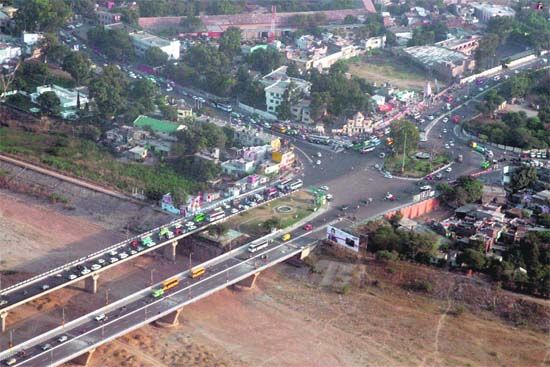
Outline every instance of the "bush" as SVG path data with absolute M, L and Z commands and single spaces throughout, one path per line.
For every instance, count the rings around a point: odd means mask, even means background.
M 433 289 L 433 284 L 427 280 L 416 280 L 409 282 L 406 287 L 408 289 L 414 291 L 420 292 L 424 292 L 428 293 L 432 291 Z
M 394 261 L 398 259 L 399 258 L 399 254 L 395 251 L 394 251 L 381 250 L 376 252 L 376 259 L 380 261 Z

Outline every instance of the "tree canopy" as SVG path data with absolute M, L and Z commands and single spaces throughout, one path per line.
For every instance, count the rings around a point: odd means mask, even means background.
M 123 29 L 116 29 L 110 30 L 106 29 L 102 26 L 98 26 L 90 29 L 87 34 L 88 38 L 92 45 L 100 50 L 107 56 L 112 59 L 119 61 L 132 61 L 135 57 L 135 50 L 127 31 Z
M 89 88 L 90 90 L 90 95 L 94 100 L 101 115 L 105 117 L 111 117 L 125 110 L 128 87 L 128 82 L 126 76 L 119 70 L 111 65 L 104 68 L 102 75 L 91 80 Z
M 415 125 L 409 121 L 405 119 L 402 119 L 391 122 L 391 128 L 390 137 L 393 139 L 394 143 L 395 154 L 402 154 L 405 150 L 405 154 L 408 154 L 417 150 L 420 137 L 419 132 Z
M 158 47 L 150 47 L 145 51 L 144 56 L 144 60 L 146 64 L 151 66 L 154 67 L 162 66 L 166 64 L 168 60 L 168 55 Z
M 458 206 L 477 201 L 481 199 L 483 188 L 483 184 L 478 180 L 470 176 L 460 176 L 454 185 L 450 185 L 446 183 L 439 184 L 437 187 L 441 194 L 441 199 L 448 204 Z
M 89 76 L 91 68 L 91 61 L 83 54 L 77 51 L 72 51 L 67 54 L 64 58 L 62 68 L 66 71 L 75 79 L 78 85 L 83 81 Z
M 235 27 L 229 27 L 223 34 L 219 41 L 219 50 L 227 57 L 231 59 L 240 53 L 242 32 L 239 28 Z
M 61 103 L 55 92 L 49 91 L 43 93 L 38 97 L 37 101 L 40 106 L 44 110 L 49 114 L 54 116 L 59 115 L 61 108 Z
M 19 32 L 25 31 L 30 32 L 55 32 L 68 20 L 72 13 L 70 8 L 64 0 L 18 0 L 15 5 L 19 9 L 15 14 L 14 19 L 16 30 Z

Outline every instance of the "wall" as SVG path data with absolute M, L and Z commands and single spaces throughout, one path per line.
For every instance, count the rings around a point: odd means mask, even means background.
M 437 198 L 433 198 L 416 203 L 415 203 L 397 210 L 388 212 L 384 216 L 388 218 L 392 217 L 396 212 L 400 212 L 404 218 L 413 219 L 415 218 L 431 212 L 439 208 L 440 203 Z
M 467 137 L 485 146 L 495 147 L 503 150 L 510 151 L 517 153 L 521 153 L 523 150 L 520 148 L 509 146 L 502 145 L 483 141 L 482 143 L 476 136 L 469 133 L 466 130 L 462 129 L 462 134 Z
M 264 118 L 271 121 L 277 121 L 277 117 L 274 115 L 265 111 L 261 110 L 255 108 L 239 102 L 239 108 L 249 113 L 256 114 L 263 118 Z

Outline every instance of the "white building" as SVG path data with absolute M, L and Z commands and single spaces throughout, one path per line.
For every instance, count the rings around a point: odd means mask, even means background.
M 291 85 L 293 89 L 289 91 L 290 96 L 294 99 L 300 100 L 306 97 L 309 97 L 311 85 L 311 83 L 299 78 L 290 77 L 286 74 L 287 66 L 281 66 L 281 67 L 264 76 L 261 81 L 265 86 L 264 90 L 265 94 L 267 110 L 268 112 L 276 114 L 278 106 L 282 103 L 285 93 Z M 299 120 L 302 120 L 302 114 L 300 110 L 299 116 Z M 294 115 L 296 111 L 292 111 Z
M 129 34 L 136 50 L 136 54 L 141 57 L 143 56 L 146 50 L 152 47 L 159 47 L 162 51 L 168 55 L 169 59 L 173 59 L 177 60 L 180 56 L 180 40 L 168 40 L 151 34 L 143 31 L 137 31 L 129 33 Z
M 22 36 L 22 40 L 26 45 L 31 46 L 35 45 L 37 43 L 44 38 L 43 34 L 41 33 L 29 33 L 23 32 Z
M 54 92 L 60 101 L 61 112 L 60 114 L 62 118 L 67 118 L 76 116 L 78 108 L 83 109 L 89 101 L 87 94 L 73 89 L 71 90 L 55 85 L 44 85 L 36 88 L 36 92 L 30 95 L 32 102 L 38 103 L 38 97 L 42 94 L 48 92 Z
M 21 48 L 19 47 L 4 43 L 0 43 L 0 63 L 4 63 L 12 59 L 13 59 L 17 58 L 21 56 Z
M 501 16 L 502 17 L 515 17 L 515 12 L 511 7 L 487 3 L 483 3 L 481 4 L 476 4 L 471 6 L 474 8 L 475 15 L 480 21 L 484 22 L 488 22 L 492 18 Z
M 367 50 L 378 49 L 382 49 L 385 47 L 386 41 L 386 37 L 384 34 L 383 36 L 373 37 L 371 37 L 365 40 L 364 45 L 365 49 Z

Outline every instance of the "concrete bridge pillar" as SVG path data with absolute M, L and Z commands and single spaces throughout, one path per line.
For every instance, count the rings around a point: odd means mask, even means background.
M 8 312 L 4 312 L 0 313 L 1 331 L 2 333 L 6 331 L 7 327 L 7 322 Z
M 71 361 L 72 363 L 81 366 L 87 366 L 91 359 L 93 354 L 95 351 L 95 349 L 92 349 L 81 355 L 77 357 Z
M 93 274 L 85 278 L 85 290 L 93 294 L 97 293 L 98 288 L 98 284 L 99 274 Z
M 167 315 L 164 316 L 155 321 L 155 324 L 161 327 L 173 327 L 178 325 L 179 323 L 179 316 L 183 308 L 181 308 L 174 311 L 172 312 Z
M 302 260 L 306 258 L 311 253 L 311 249 L 310 247 L 306 247 L 301 251 L 299 255 L 299 259 Z
M 175 261 L 176 259 L 176 251 L 178 243 L 178 241 L 174 241 L 164 246 L 164 257 L 170 261 Z
M 260 273 L 261 272 L 258 272 L 240 281 L 235 285 L 237 285 L 243 288 L 246 288 L 251 289 L 254 287 L 255 283 L 256 280 Z

